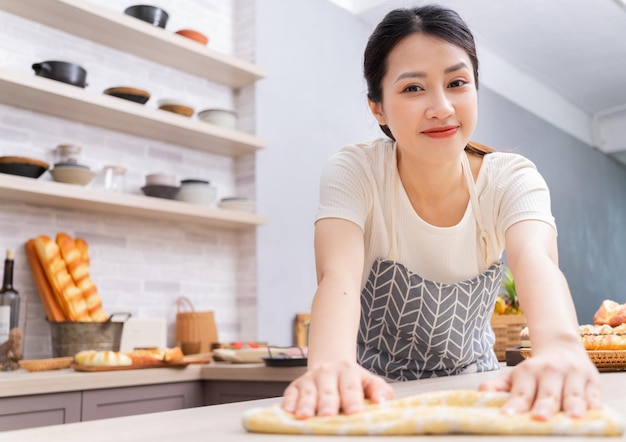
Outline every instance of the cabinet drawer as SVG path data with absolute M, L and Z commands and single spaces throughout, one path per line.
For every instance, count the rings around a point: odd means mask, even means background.
M 201 406 L 203 393 L 200 381 L 180 383 L 94 390 L 83 392 L 82 413 L 82 421 L 168 411 Z
M 42 426 L 79 422 L 81 419 L 81 392 L 70 392 L 68 393 L 62 393 L 4 398 L 0 399 L 0 431 L 23 429 Z

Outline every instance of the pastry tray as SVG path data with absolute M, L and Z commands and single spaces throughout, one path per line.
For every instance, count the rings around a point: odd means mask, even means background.
M 76 371 L 87 372 L 102 372 L 109 371 L 132 370 L 137 369 L 160 368 L 183 368 L 189 365 L 191 362 L 183 361 L 174 361 L 170 362 L 160 362 L 145 364 L 138 364 L 118 366 L 91 366 L 72 363 L 71 367 Z
M 618 371 L 622 371 L 626 370 L 626 350 L 586 350 L 589 357 L 600 372 Z M 520 354 L 525 358 L 531 357 L 532 353 L 530 348 L 520 348 Z

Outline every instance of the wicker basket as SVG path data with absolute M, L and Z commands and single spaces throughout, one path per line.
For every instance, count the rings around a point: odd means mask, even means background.
M 498 361 L 506 361 L 506 349 L 520 345 L 520 332 L 526 325 L 526 320 L 524 315 L 500 315 L 493 313 L 491 321 L 491 326 L 494 332 L 496 339 L 494 346 L 494 350 L 496 354 Z
M 590 359 L 598 369 L 599 372 L 626 371 L 626 350 L 587 350 L 587 353 Z M 525 359 L 532 356 L 532 350 L 529 348 L 520 349 L 520 353 Z
M 53 370 L 65 368 L 69 367 L 73 361 L 73 357 L 58 357 L 60 358 L 55 358 L 35 360 L 23 360 L 19 361 L 20 367 L 30 372 Z

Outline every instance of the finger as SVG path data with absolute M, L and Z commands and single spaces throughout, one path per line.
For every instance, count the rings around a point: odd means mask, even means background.
M 298 398 L 298 390 L 296 386 L 292 383 L 287 386 L 287 387 L 284 391 L 283 396 L 283 400 L 281 405 L 284 410 L 288 412 L 293 413 L 295 410 Z
M 317 415 L 322 416 L 329 416 L 338 414 L 339 410 L 339 397 L 337 373 L 331 370 L 326 366 L 322 366 L 315 372 L 315 379 L 317 387 Z
M 479 391 L 496 392 L 509 392 L 511 389 L 511 372 L 510 372 L 498 377 L 498 378 L 481 383 L 478 388 Z
M 523 363 L 515 367 L 511 374 L 510 381 L 510 394 L 509 398 L 502 407 L 502 411 L 507 414 L 515 414 L 529 411 L 534 400 L 537 386 L 536 376 L 534 375 L 532 367 L 522 365 Z
M 555 363 L 543 364 L 541 375 L 537 377 L 538 384 L 536 396 L 531 411 L 531 416 L 535 419 L 544 421 L 549 419 L 562 408 L 562 404 L 564 383 L 564 373 L 556 367 Z
M 298 396 L 296 406 L 293 412 L 297 419 L 305 419 L 315 415 L 317 400 L 317 390 L 312 376 L 305 376 L 299 380 L 299 382 L 295 385 L 298 391 Z
M 586 386 L 586 396 L 588 407 L 588 409 L 598 409 L 602 408 L 602 404 L 601 393 L 602 391 L 598 376 L 594 376 L 588 382 Z
M 562 403 L 564 412 L 571 417 L 576 418 L 580 418 L 585 416 L 588 407 L 587 400 L 587 387 L 588 383 L 584 374 L 578 370 L 574 370 L 568 374 L 564 382 Z
M 361 411 L 364 407 L 364 391 L 362 381 L 363 372 L 356 367 L 347 368 L 341 371 L 339 379 L 339 389 L 341 400 L 341 407 L 344 413 L 349 414 Z
M 381 403 L 385 401 L 393 399 L 394 395 L 393 389 L 389 383 L 379 376 L 373 375 L 369 376 L 365 376 L 363 380 L 363 390 L 365 398 L 371 399 L 373 403 Z

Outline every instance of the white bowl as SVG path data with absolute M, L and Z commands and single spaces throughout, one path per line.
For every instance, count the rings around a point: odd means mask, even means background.
M 159 173 L 154 173 L 146 175 L 145 180 L 146 178 L 145 184 L 149 186 L 152 185 L 168 186 L 173 187 L 178 187 L 178 181 L 175 175 L 169 173 L 161 172 L 157 172 Z
M 207 183 L 185 183 L 180 186 L 179 192 L 176 197 L 177 200 L 194 204 L 209 206 L 214 202 L 217 194 L 217 189 Z
M 231 129 L 235 129 L 237 121 L 237 113 L 234 111 L 226 109 L 206 109 L 198 112 L 198 119 L 205 122 L 217 125 L 223 127 Z
M 92 181 L 96 174 L 88 169 L 80 166 L 71 166 L 67 165 L 63 166 L 56 165 L 50 172 L 55 181 L 64 183 L 84 186 L 88 184 Z

